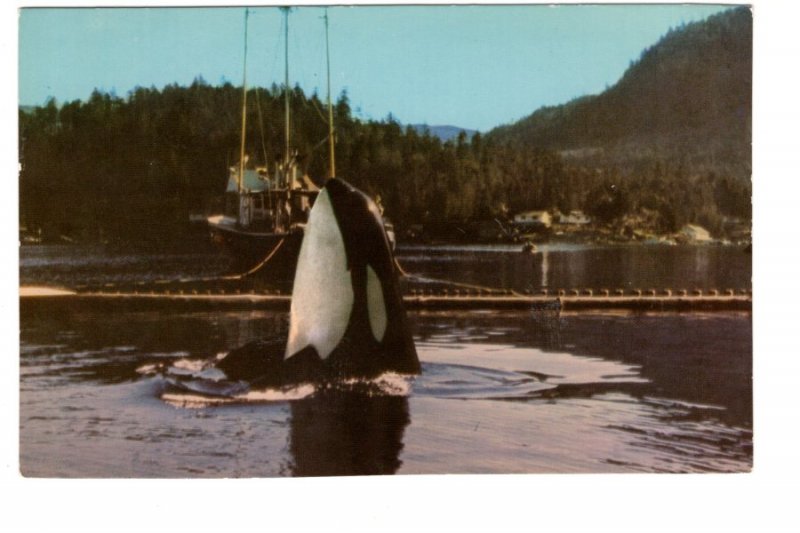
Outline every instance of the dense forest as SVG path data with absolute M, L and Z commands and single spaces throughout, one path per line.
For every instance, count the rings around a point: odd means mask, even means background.
M 221 198 L 227 179 L 227 168 L 235 163 L 239 149 L 241 89 L 230 85 L 215 88 L 198 79 L 189 87 L 170 86 L 162 90 L 138 88 L 124 99 L 96 91 L 87 102 L 76 101 L 60 106 L 51 101 L 47 106 L 20 113 L 21 213 L 23 226 L 42 228 L 44 233 L 80 240 L 178 237 L 191 213 L 209 212 Z M 394 120 L 363 122 L 353 119 L 345 94 L 335 104 L 337 174 L 374 196 L 380 195 L 390 217 L 401 227 L 419 223 L 429 225 L 434 232 L 453 222 L 462 223 L 531 207 L 564 205 L 566 171 L 557 155 L 539 150 L 516 151 L 482 142 L 480 135 L 442 143 L 437 137 L 401 126 Z M 283 90 L 276 87 L 249 90 L 247 153 L 259 163 L 274 164 L 284 147 Z M 309 97 L 296 88 L 291 94 L 293 145 L 301 154 L 303 171 L 316 178 L 326 175 L 326 127 L 324 105 L 315 94 Z
M 609 146 L 627 137 L 659 141 L 653 132 L 691 144 L 697 136 L 726 147 L 745 130 L 749 144 L 750 106 L 730 103 L 717 82 L 702 81 L 702 108 L 720 106 L 711 114 L 728 117 L 724 123 L 698 110 L 665 99 L 665 90 L 681 101 L 696 102 L 681 83 L 652 82 L 649 88 L 636 81 L 640 72 L 674 70 L 676 62 L 688 70 L 683 80 L 696 80 L 697 76 L 729 76 L 723 68 L 715 68 L 704 43 L 721 39 L 721 48 L 750 61 L 751 34 L 741 37 L 748 46 L 730 45 L 727 34 L 714 28 L 735 23 L 741 9 L 672 32 L 645 53 L 616 86 L 605 93 L 556 109 L 541 110 L 517 125 L 467 137 L 464 133 L 447 142 L 411 126 L 405 128 L 390 116 L 378 122 L 354 119 L 345 93 L 335 103 L 337 174 L 373 195 L 380 195 L 387 212 L 401 231 L 419 223 L 432 235 L 446 236 L 473 226 L 477 221 L 503 218 L 525 209 L 586 210 L 598 223 L 616 227 L 633 222 L 652 231 L 671 232 L 688 222 L 697 222 L 719 234 L 725 217 L 750 218 L 750 174 L 736 169 L 745 158 L 749 166 L 749 145 L 740 154 L 720 149 L 712 165 L 643 146 L 628 147 L 637 159 L 575 159 L 574 153 L 596 145 Z M 230 84 L 215 87 L 198 78 L 190 87 L 137 88 L 123 98 L 95 91 L 87 101 L 59 102 L 20 111 L 20 224 L 41 230 L 44 237 L 88 241 L 173 240 L 186 233 L 190 213 L 208 213 L 217 208 L 227 181 L 227 170 L 238 158 L 242 90 Z M 273 166 L 284 145 L 283 88 L 276 86 L 248 90 L 247 151 L 253 160 Z M 302 156 L 303 170 L 313 177 L 325 176 L 327 127 L 322 100 L 295 87 L 291 92 L 293 145 Z M 601 98 L 601 111 L 571 115 L 569 110 Z M 676 113 L 693 123 L 674 125 Z M 750 72 L 745 73 L 747 88 L 740 91 L 749 98 Z M 648 116 L 637 121 L 630 118 L 644 111 Z M 537 117 L 567 116 L 542 122 Z

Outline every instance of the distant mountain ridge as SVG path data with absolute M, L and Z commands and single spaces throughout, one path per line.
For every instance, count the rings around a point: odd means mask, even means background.
M 420 134 L 424 134 L 427 130 L 431 136 L 438 137 L 441 141 L 446 142 L 457 138 L 462 131 L 466 134 L 468 141 L 477 131 L 450 125 L 433 125 L 433 126 L 425 124 L 411 124 L 410 126 L 416 130 Z
M 752 78 L 752 13 L 744 5 L 668 32 L 658 43 L 644 51 L 638 61 L 634 61 L 616 84 L 599 95 L 581 97 L 563 105 L 542 108 L 516 123 L 496 128 L 487 134 L 487 138 L 524 147 L 558 150 L 566 160 L 589 166 L 613 167 L 629 174 L 658 162 L 695 174 L 711 172 L 749 181 L 751 172 Z

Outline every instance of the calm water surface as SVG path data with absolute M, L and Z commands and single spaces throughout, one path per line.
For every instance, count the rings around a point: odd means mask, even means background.
M 523 290 L 586 288 L 699 288 L 704 289 L 751 288 L 751 255 L 744 253 L 741 247 L 725 246 L 604 245 L 598 246 L 575 244 L 545 243 L 538 246 L 535 254 L 520 254 L 520 246 L 476 246 L 404 247 L 400 248 L 400 261 L 408 271 L 443 278 L 456 278 L 463 282 Z
M 718 288 L 751 288 L 751 256 L 735 246 L 588 245 L 548 243 L 539 245 L 536 254 L 522 254 L 519 246 L 400 246 L 397 259 L 409 273 L 468 283 L 521 290 L 547 288 Z M 84 246 L 30 246 L 20 248 L 20 278 L 22 284 L 73 285 L 80 284 L 115 283 L 212 276 L 226 271 L 231 264 L 225 257 L 210 250 L 174 252 L 155 250 L 118 249 Z
M 232 403 L 210 403 L 169 392 L 163 378 L 147 371 L 161 361 L 180 367 L 286 329 L 287 314 L 272 311 L 179 313 L 147 312 L 98 313 L 85 310 L 55 314 L 45 306 L 25 307 L 21 316 L 20 457 L 22 472 L 28 476 L 81 477 L 228 477 L 419 473 L 645 472 L 741 472 L 752 468 L 752 332 L 750 314 L 553 314 L 540 312 L 419 312 L 409 314 L 424 372 L 413 378 L 386 374 L 374 382 L 371 395 L 356 388 L 318 391 L 308 386 L 288 391 L 255 391 Z M 541 284 L 541 257 L 481 249 L 422 252 L 414 248 L 400 254 L 408 271 L 448 274 L 454 279 L 513 287 Z M 124 261 L 103 252 L 93 255 L 36 247 L 35 253 L 22 250 L 21 280 L 42 283 L 56 273 L 63 284 L 84 278 L 148 279 L 154 275 L 135 254 Z M 694 272 L 696 286 L 749 286 L 749 257 L 725 248 L 688 249 L 666 248 L 685 273 Z M 627 252 L 568 248 L 551 250 L 548 285 L 581 278 L 580 284 L 623 283 L 611 274 L 593 274 L 589 266 L 567 268 L 570 256 L 585 256 L 578 264 L 594 261 L 638 265 L 647 260 L 642 248 Z M 152 255 L 145 262 L 171 266 L 174 275 L 204 275 L 225 264 L 204 254 Z M 657 282 L 659 273 L 639 274 L 638 283 Z M 738 260 L 745 273 L 724 264 Z

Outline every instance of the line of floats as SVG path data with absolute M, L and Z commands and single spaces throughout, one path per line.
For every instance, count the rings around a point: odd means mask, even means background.
M 434 287 L 405 287 L 403 300 L 408 309 L 421 310 L 489 310 L 496 309 L 573 311 L 606 309 L 652 311 L 750 311 L 752 307 L 752 289 L 621 289 L 541 289 L 520 291 L 472 286 Z M 290 290 L 231 282 L 200 283 L 187 281 L 144 282 L 120 285 L 108 283 L 94 286 L 84 285 L 69 289 L 56 289 L 44 287 L 22 287 L 19 293 L 22 310 L 42 304 L 64 304 L 70 307 L 106 307 L 136 310 L 158 308 L 219 309 L 263 309 L 288 310 L 291 299 Z

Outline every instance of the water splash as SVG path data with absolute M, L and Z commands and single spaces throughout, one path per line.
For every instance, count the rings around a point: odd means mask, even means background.
M 241 404 L 273 403 L 294 401 L 309 397 L 315 393 L 316 387 L 312 384 L 302 384 L 295 387 L 284 389 L 251 390 L 241 394 L 236 394 L 229 396 L 211 396 L 200 394 L 172 392 L 166 392 L 161 395 L 161 399 L 174 407 L 198 409 L 222 405 Z

